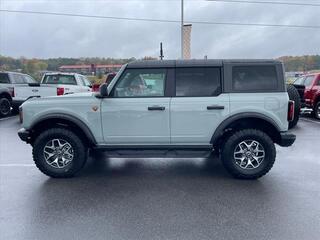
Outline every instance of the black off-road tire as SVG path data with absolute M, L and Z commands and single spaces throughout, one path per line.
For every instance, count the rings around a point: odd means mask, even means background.
M 259 130 L 253 129 L 243 129 L 245 130 L 240 130 L 231 135 L 226 140 L 222 146 L 221 153 L 221 159 L 223 164 L 227 170 L 233 177 L 243 179 L 256 179 L 261 177 L 267 173 L 272 167 L 275 161 L 276 155 L 276 151 L 275 146 L 271 138 L 265 133 Z M 259 142 L 263 147 L 265 152 L 265 156 L 263 160 L 260 165 L 256 168 L 252 169 L 244 169 L 239 166 L 234 158 L 234 152 L 236 148 L 241 142 L 246 140 L 253 140 Z
M 313 111 L 313 115 L 316 119 L 320 120 L 320 109 L 319 111 L 320 105 L 320 101 L 319 101 L 316 103 L 315 104 Z
M 301 104 L 301 101 L 299 93 L 297 89 L 292 85 L 287 85 L 287 92 L 289 96 L 289 99 L 295 102 L 294 117 L 293 121 L 289 122 L 289 129 L 290 129 L 296 126 L 299 120 Z
M 0 97 L 0 117 L 6 117 L 10 115 L 11 113 L 11 100 L 5 97 Z
M 87 158 L 88 151 L 82 140 L 73 132 L 67 129 L 61 128 L 54 128 L 45 131 L 40 134 L 36 139 L 33 144 L 33 158 L 36 165 L 39 170 L 43 173 L 51 177 L 56 178 L 67 178 L 72 177 L 80 171 L 84 166 L 86 162 Z M 66 167 L 61 169 L 55 168 L 47 163 L 45 159 L 44 148 L 48 142 L 53 139 L 61 139 L 69 143 L 72 147 L 74 156 L 72 161 Z

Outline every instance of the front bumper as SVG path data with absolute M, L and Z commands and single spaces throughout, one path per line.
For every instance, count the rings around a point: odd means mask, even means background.
M 288 147 L 292 145 L 295 141 L 296 139 L 296 135 L 289 133 L 280 133 L 280 139 L 278 144 L 283 147 Z
M 29 131 L 24 128 L 22 128 L 18 130 L 18 135 L 22 141 L 27 142 L 25 143 L 30 143 L 31 137 L 30 131 Z

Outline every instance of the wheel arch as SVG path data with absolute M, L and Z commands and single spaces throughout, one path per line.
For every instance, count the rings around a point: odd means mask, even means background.
M 320 100 L 320 92 L 315 96 L 314 101 L 314 107 Z
M 271 137 L 271 138 L 275 143 L 279 143 L 281 137 L 279 132 L 281 132 L 279 127 L 275 121 L 269 117 L 263 114 L 257 113 L 242 113 L 236 114 L 231 116 L 225 120 L 218 126 L 213 135 L 211 139 L 210 143 L 214 146 L 220 145 L 225 138 L 235 131 L 247 128 L 251 128 L 261 130 Z
M 4 97 L 5 98 L 9 99 L 10 101 L 11 102 L 12 102 L 12 98 L 9 92 L 3 91 L 4 92 L 0 92 L 0 98 Z
M 90 146 L 96 145 L 96 141 L 94 136 L 88 126 L 81 120 L 73 116 L 66 114 L 48 114 L 39 118 L 34 122 L 31 124 L 30 128 L 32 139 L 35 139 L 43 130 L 48 129 L 49 125 L 51 129 L 51 127 L 56 126 L 64 128 L 67 128 L 71 130 L 82 139 Z

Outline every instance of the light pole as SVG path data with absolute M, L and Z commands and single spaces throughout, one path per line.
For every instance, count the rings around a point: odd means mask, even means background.
M 184 19 L 184 0 L 181 0 L 181 59 L 183 59 L 183 41 L 184 43 L 183 35 Z

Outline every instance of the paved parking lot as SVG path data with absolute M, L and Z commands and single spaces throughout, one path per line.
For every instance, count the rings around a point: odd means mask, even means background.
M 275 166 L 268 175 L 256 181 L 234 180 L 226 173 L 217 159 L 106 159 L 103 155 L 89 161 L 86 168 L 79 177 L 71 179 L 51 179 L 40 173 L 33 164 L 30 146 L 25 144 L 18 139 L 16 132 L 19 127 L 18 118 L 0 119 L 0 239 L 214 239 L 297 239 L 312 240 L 319 239 L 320 231 L 320 156 L 320 123 L 308 118 L 302 119 L 294 131 L 297 135 L 297 141 L 292 148 L 278 148 Z

